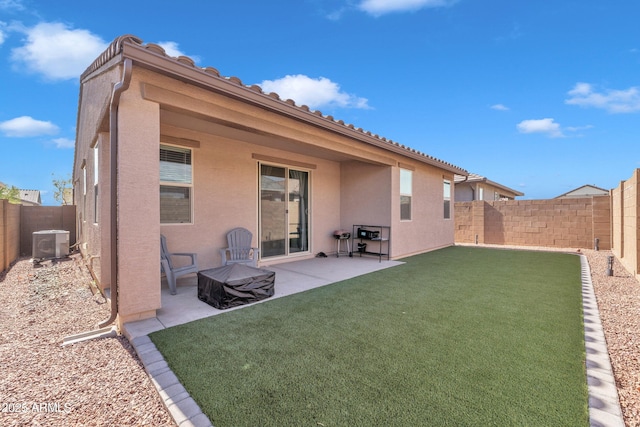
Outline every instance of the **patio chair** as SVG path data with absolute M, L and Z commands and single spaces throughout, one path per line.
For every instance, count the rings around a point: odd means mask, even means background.
M 258 248 L 251 247 L 252 238 L 252 234 L 249 230 L 239 227 L 231 230 L 227 235 L 228 247 L 220 250 L 223 265 L 227 265 L 235 263 L 245 263 L 257 268 L 257 261 L 259 252 Z
M 197 258 L 197 253 L 170 253 L 168 250 L 165 236 L 161 234 L 161 268 L 165 275 L 170 289 L 170 293 L 174 296 L 177 292 L 176 285 L 176 278 L 192 273 L 198 273 Z M 179 267 L 175 267 L 172 262 L 172 257 L 190 257 L 190 264 Z

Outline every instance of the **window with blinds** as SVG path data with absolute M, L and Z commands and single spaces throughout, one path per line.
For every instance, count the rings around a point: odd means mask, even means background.
M 192 223 L 192 149 L 165 145 L 160 145 L 160 219 L 162 224 Z

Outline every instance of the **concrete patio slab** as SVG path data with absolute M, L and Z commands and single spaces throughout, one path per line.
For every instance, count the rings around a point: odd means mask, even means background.
M 398 261 L 381 260 L 372 257 L 346 256 L 338 257 L 330 256 L 326 258 L 314 258 L 261 267 L 275 272 L 275 291 L 274 296 L 258 303 L 323 286 L 354 277 L 403 264 Z M 156 318 L 133 322 L 125 324 L 123 333 L 130 340 L 159 330 L 249 306 L 250 304 L 223 310 L 217 309 L 197 299 L 197 278 L 194 274 L 177 280 L 177 295 L 171 295 L 167 285 L 163 281 L 162 288 L 162 307 L 157 311 Z

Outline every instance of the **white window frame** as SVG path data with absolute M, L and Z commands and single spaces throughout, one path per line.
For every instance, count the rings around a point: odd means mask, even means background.
M 400 190 L 400 221 L 412 221 L 412 198 L 413 176 L 413 171 L 409 169 L 400 168 L 400 178 L 399 182 Z M 409 202 L 408 218 L 403 217 L 403 198 L 408 198 Z
M 451 199 L 451 193 L 452 189 L 451 180 L 445 179 L 443 181 L 443 206 L 444 210 L 443 214 L 445 220 L 450 220 L 452 215 L 451 214 L 452 210 Z
M 162 221 L 162 212 L 160 221 L 161 225 L 186 225 L 193 224 L 194 220 L 194 201 L 193 203 L 194 195 L 194 148 L 160 142 L 159 153 L 160 155 L 160 150 L 165 150 L 179 152 L 184 152 L 188 151 L 190 154 L 190 175 L 186 181 L 182 182 L 178 180 L 162 180 L 162 171 L 160 171 L 161 178 L 160 181 L 160 186 L 159 190 L 163 187 L 170 187 L 188 189 L 189 205 L 189 217 L 188 221 Z M 160 208 L 162 211 L 162 200 L 160 200 Z M 162 163 L 159 167 L 162 168 Z

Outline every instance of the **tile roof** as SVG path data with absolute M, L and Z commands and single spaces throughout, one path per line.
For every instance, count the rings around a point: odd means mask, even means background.
M 282 100 L 276 92 L 265 93 L 260 86 L 254 84 L 250 86 L 244 84 L 238 77 L 232 76 L 228 77 L 222 76 L 216 68 L 210 67 L 200 67 L 196 65 L 194 60 L 186 56 L 170 57 L 161 46 L 151 43 L 145 43 L 139 38 L 133 35 L 124 35 L 116 38 L 104 52 L 89 66 L 81 76 L 81 81 L 95 71 L 99 69 L 122 52 L 126 44 L 137 46 L 169 60 L 206 74 L 212 78 L 221 80 L 269 98 L 271 102 L 278 102 L 296 108 L 300 111 L 316 116 L 336 125 L 340 125 L 350 132 L 356 132 L 369 139 L 376 141 L 376 145 L 389 149 L 393 148 L 406 155 L 433 164 L 438 164 L 460 175 L 467 175 L 466 170 L 417 150 L 360 128 L 356 128 L 353 124 L 347 124 L 341 120 L 336 120 L 332 115 L 325 115 L 319 110 L 312 111 L 307 105 L 297 105 L 293 99 Z

